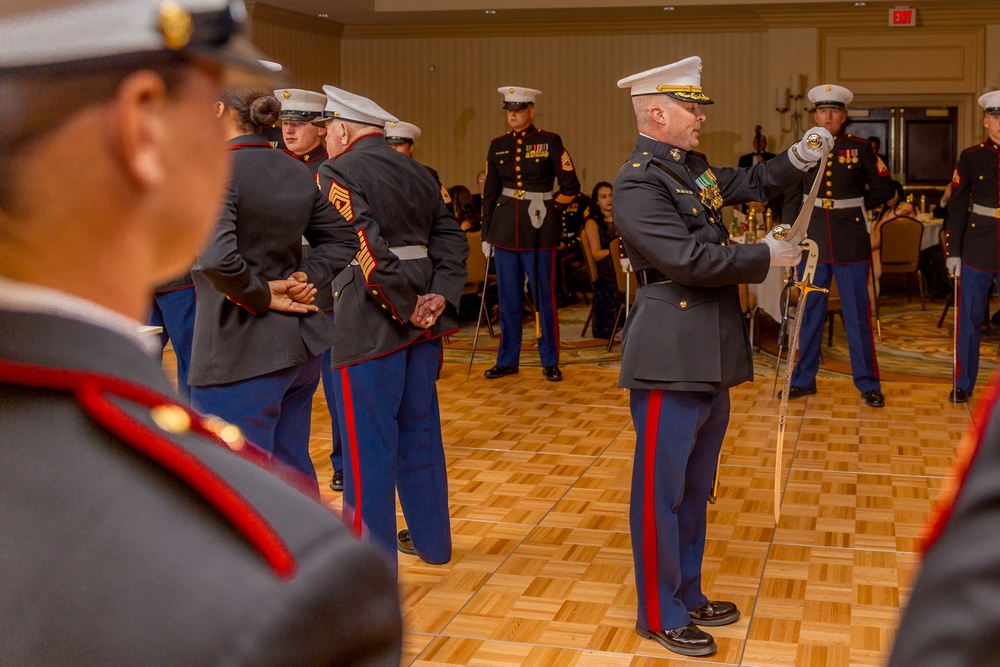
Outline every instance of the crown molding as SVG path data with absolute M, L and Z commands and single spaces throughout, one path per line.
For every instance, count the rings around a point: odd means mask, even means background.
M 344 31 L 344 24 L 334 21 L 306 15 L 258 2 L 251 3 L 247 2 L 247 7 L 251 20 L 251 26 L 256 23 L 264 23 L 290 29 L 315 33 L 339 39 Z
M 508 22 L 498 22 L 488 24 L 447 24 L 443 23 L 345 26 L 342 39 L 430 38 L 481 37 L 542 36 L 577 36 L 631 34 L 670 34 L 696 32 L 727 33 L 766 32 L 766 26 L 756 17 L 740 18 L 722 23 L 716 19 L 693 18 L 678 20 L 599 20 Z
M 371 39 L 481 37 L 605 35 L 628 34 L 668 34 L 698 32 L 723 33 L 762 32 L 777 28 L 850 29 L 877 30 L 914 30 L 914 28 L 889 28 L 888 23 L 888 6 L 870 8 L 832 9 L 827 8 L 777 9 L 756 9 L 746 13 L 732 12 L 724 22 L 715 14 L 677 19 L 664 18 L 655 20 L 615 19 L 502 21 L 486 23 L 457 23 L 444 21 L 437 23 L 374 25 L 348 25 L 343 28 L 342 39 Z M 1000 24 L 1000 2 L 997 6 L 918 8 L 918 28 L 980 28 L 985 24 Z

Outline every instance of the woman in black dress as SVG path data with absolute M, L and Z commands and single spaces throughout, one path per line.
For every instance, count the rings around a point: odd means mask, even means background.
M 594 284 L 592 330 L 594 338 L 610 338 L 614 333 L 613 329 L 619 306 L 619 296 L 615 269 L 610 249 L 611 242 L 620 235 L 614 225 L 612 213 L 612 184 L 601 181 L 594 187 L 591 199 L 591 216 L 585 223 L 583 242 L 588 243 L 598 269 L 597 278 Z

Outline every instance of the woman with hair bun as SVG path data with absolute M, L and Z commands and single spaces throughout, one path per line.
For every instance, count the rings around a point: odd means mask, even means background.
M 311 478 L 308 491 L 317 496 L 316 476 L 308 451 L 311 404 L 320 377 L 321 355 L 335 341 L 335 326 L 312 302 L 317 290 L 328 287 L 334 276 L 349 264 L 360 246 L 353 229 L 338 215 L 316 186 L 315 178 L 306 166 L 284 151 L 272 150 L 262 131 L 276 122 L 281 109 L 279 101 L 268 92 L 245 90 L 226 91 L 215 105 L 216 116 L 221 120 L 232 156 L 232 176 L 215 231 L 194 268 L 197 302 L 194 340 L 189 381 L 193 406 L 239 426 L 246 440 Z M 303 263 L 301 239 L 303 235 L 315 251 Z

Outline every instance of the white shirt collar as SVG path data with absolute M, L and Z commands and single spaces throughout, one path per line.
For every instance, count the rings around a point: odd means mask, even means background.
M 0 308 L 13 311 L 48 314 L 89 323 L 118 333 L 133 341 L 139 347 L 152 355 L 159 350 L 158 341 L 152 336 L 141 333 L 142 323 L 91 301 L 57 290 L 7 278 L 0 277 Z

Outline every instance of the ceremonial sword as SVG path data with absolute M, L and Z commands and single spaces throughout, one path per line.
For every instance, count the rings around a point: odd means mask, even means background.
M 774 502 L 774 516 L 776 525 L 780 517 L 780 506 L 781 474 L 784 438 L 791 380 L 801 327 L 805 312 L 806 302 L 811 293 L 817 291 L 827 292 L 829 290 L 815 286 L 812 282 L 818 260 L 818 247 L 814 241 L 804 238 L 808 228 L 819 187 L 823 177 L 823 169 L 819 168 L 811 188 L 790 230 L 778 225 L 771 232 L 772 236 L 779 240 L 802 238 L 800 245 L 804 246 L 807 252 L 806 262 L 799 280 L 793 284 L 799 289 L 799 297 L 796 309 L 796 321 L 789 341 L 788 356 L 779 409 L 779 418 L 775 457 Z M 809 147 L 817 148 L 826 144 L 823 137 L 814 133 L 804 139 Z
M 481 327 L 482 320 L 484 316 L 485 307 L 486 294 L 488 282 L 489 268 L 489 263 L 493 253 L 493 246 L 488 244 L 488 250 L 486 254 L 486 269 L 482 289 L 482 297 L 477 319 L 477 323 L 466 380 L 469 380 L 476 350 Z M 485 314 L 487 318 L 490 314 Z

